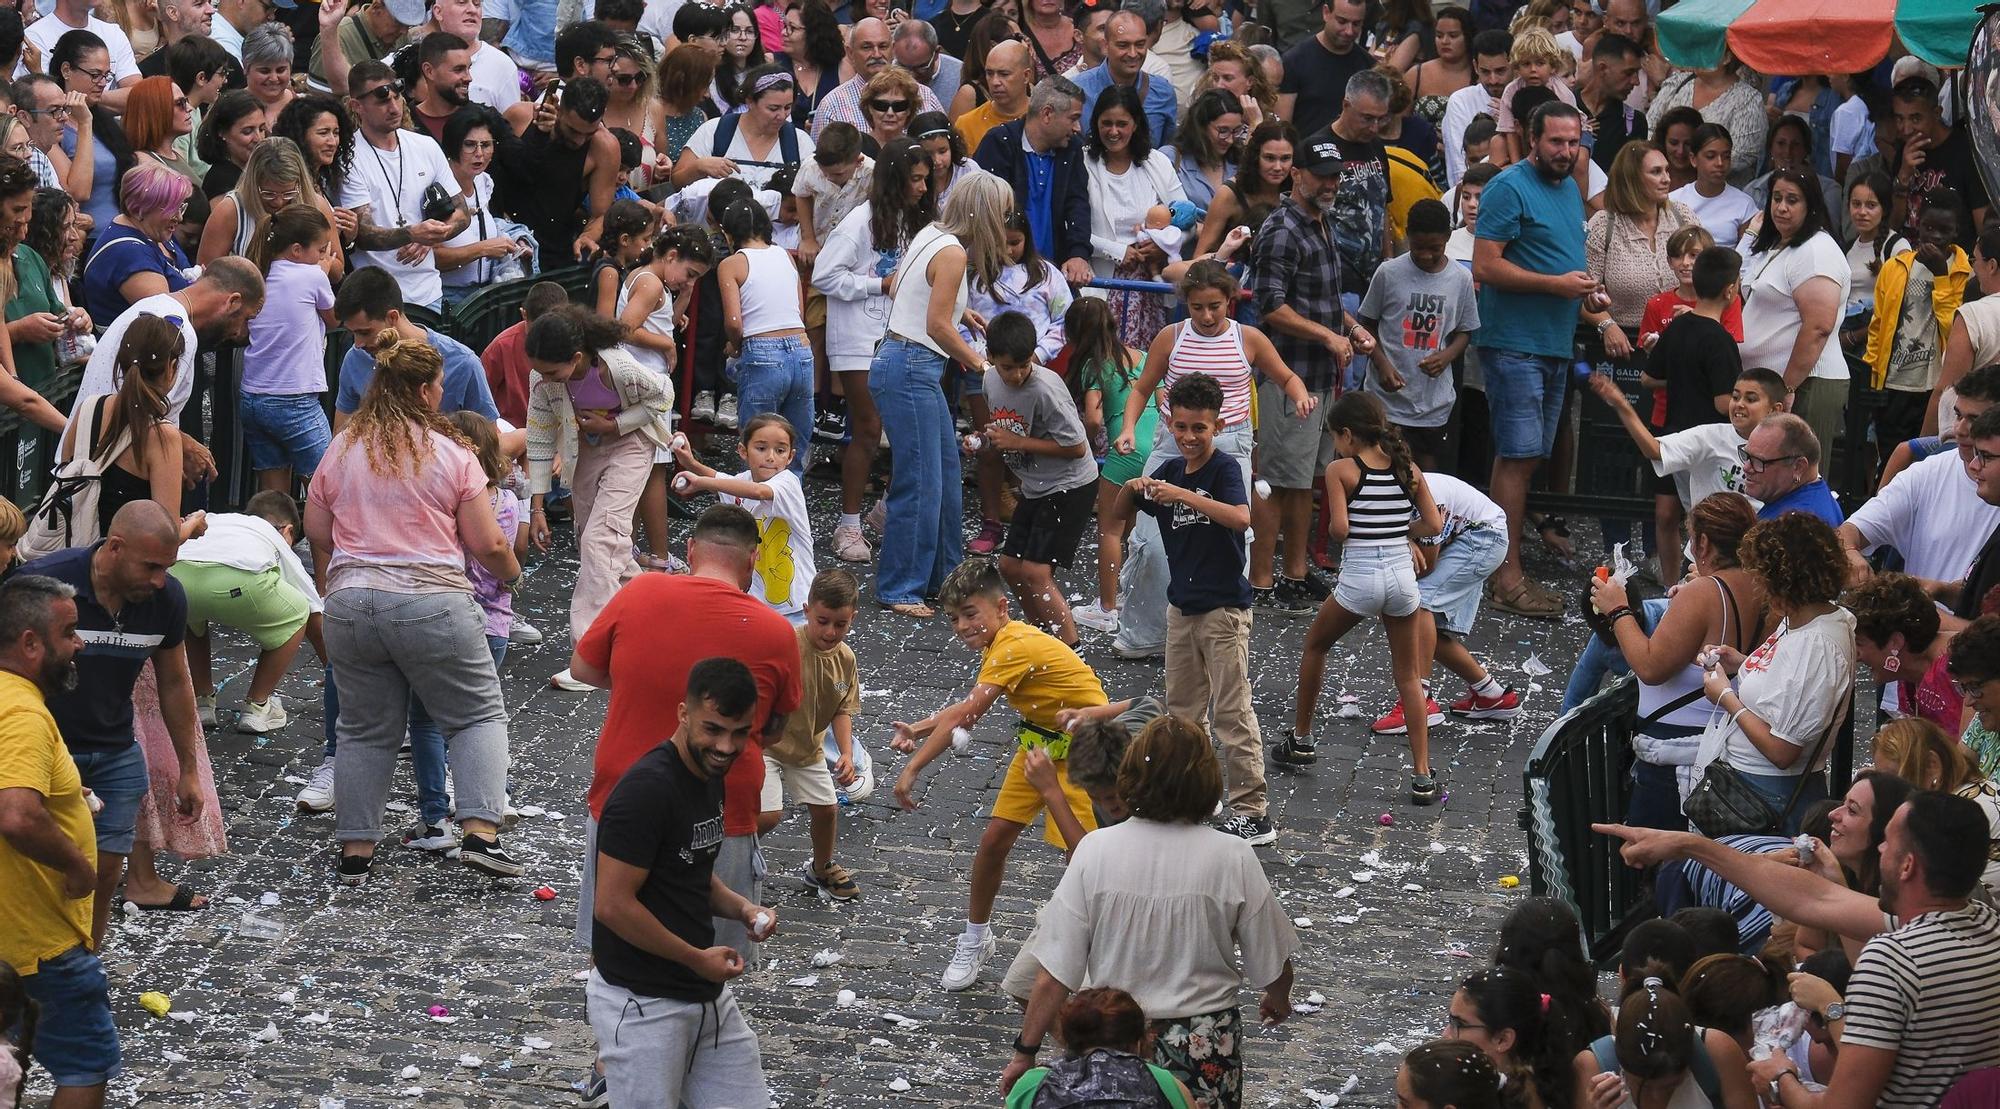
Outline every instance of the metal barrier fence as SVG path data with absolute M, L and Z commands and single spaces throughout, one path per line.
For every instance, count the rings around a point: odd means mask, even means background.
M 1529 883 L 1532 894 L 1558 898 L 1573 907 L 1583 928 L 1586 948 L 1592 961 L 1602 965 L 1615 958 L 1628 928 L 1654 915 L 1651 891 L 1641 873 L 1624 864 L 1615 840 L 1592 833 L 1591 823 L 1622 823 L 1631 796 L 1632 736 L 1637 722 L 1638 682 L 1628 674 L 1552 723 L 1536 741 L 1523 772 L 1523 804 L 1518 821 L 1529 837 Z M 1833 796 L 1841 796 L 1852 777 L 1854 728 L 1852 712 L 1835 738 L 1827 767 Z

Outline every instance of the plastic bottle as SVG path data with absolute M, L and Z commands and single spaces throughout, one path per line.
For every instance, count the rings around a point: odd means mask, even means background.
M 1610 572 L 1607 566 L 1599 565 L 1594 569 L 1594 577 L 1596 581 L 1608 581 L 1610 576 Z M 1592 612 L 1602 616 L 1601 611 L 1594 600 L 1591 602 Z

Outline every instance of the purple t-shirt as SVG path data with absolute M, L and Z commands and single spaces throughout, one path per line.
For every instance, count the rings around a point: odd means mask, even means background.
M 509 637 L 514 616 L 511 607 L 511 593 L 502 587 L 502 583 L 476 559 L 468 557 L 466 567 L 467 575 L 473 586 L 473 593 L 484 613 L 486 635 L 504 638 Z M 494 504 L 497 520 L 510 545 L 514 543 L 521 523 L 521 502 L 513 492 L 503 487 L 494 492 Z
M 248 351 L 244 358 L 243 393 L 273 395 L 319 394 L 326 391 L 325 364 L 325 326 L 318 312 L 332 308 L 334 301 L 329 279 L 320 267 L 274 259 L 266 278 L 264 307 L 250 322 Z

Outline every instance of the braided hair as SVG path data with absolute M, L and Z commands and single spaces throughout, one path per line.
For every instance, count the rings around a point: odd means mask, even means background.
M 1353 435 L 1360 445 L 1378 447 L 1389 457 L 1391 473 L 1406 496 L 1415 497 L 1417 471 L 1409 448 L 1398 429 L 1390 423 L 1382 402 L 1371 393 L 1347 392 L 1329 406 L 1324 425 L 1330 435 L 1343 430 Z
M 406 454 L 410 476 L 417 474 L 433 450 L 425 431 L 434 433 L 470 450 L 474 447 L 461 430 L 423 398 L 423 389 L 443 376 L 441 354 L 426 342 L 401 338 L 393 332 L 387 332 L 375 352 L 376 370 L 355 413 L 342 433 L 363 443 L 369 465 L 375 473 L 390 477 L 403 472 Z

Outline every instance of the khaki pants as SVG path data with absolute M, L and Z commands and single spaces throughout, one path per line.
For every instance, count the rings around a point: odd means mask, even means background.
M 1795 391 L 1795 405 L 1792 411 L 1808 423 L 1819 441 L 1820 449 L 1819 467 L 1823 476 L 1832 477 L 1836 472 L 1832 464 L 1835 440 L 1843 424 L 1843 413 L 1848 400 L 1850 381 L 1808 377 Z
M 1230 811 L 1263 818 L 1266 811 L 1266 781 L 1261 733 L 1252 703 L 1248 670 L 1248 649 L 1252 616 L 1248 608 L 1223 608 L 1192 616 L 1170 606 L 1165 654 L 1168 712 L 1207 725 L 1222 747 L 1225 790 Z
M 580 443 L 571 485 L 574 523 L 578 548 L 578 573 L 570 607 L 572 641 L 580 641 L 599 612 L 622 585 L 639 571 L 632 554 L 633 515 L 654 461 L 654 442 L 642 432 L 633 432 L 592 445 Z

